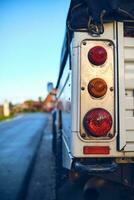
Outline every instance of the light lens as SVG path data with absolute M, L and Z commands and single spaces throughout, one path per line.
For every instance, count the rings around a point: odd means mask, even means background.
M 94 47 L 89 50 L 88 57 L 89 61 L 93 64 L 98 66 L 104 64 L 107 59 L 107 52 L 105 48 L 101 46 L 96 46 Z
M 96 137 L 105 137 L 112 127 L 112 118 L 109 112 L 104 109 L 100 108 L 96 108 L 91 110 L 85 115 L 83 122 L 83 125 L 85 129 L 88 134 L 93 136 Z
M 94 78 L 96 79 L 93 79 L 89 82 L 88 87 L 88 91 L 90 95 L 96 98 L 99 98 L 105 95 L 107 91 L 107 86 L 106 82 L 102 79 L 98 78 Z
M 84 146 L 83 149 L 83 154 L 109 154 L 110 152 L 110 147 L 108 146 Z

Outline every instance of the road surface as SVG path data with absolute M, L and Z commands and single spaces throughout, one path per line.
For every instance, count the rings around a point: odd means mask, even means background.
M 78 181 L 74 183 L 68 181 L 64 182 L 63 186 L 60 188 L 57 199 L 55 197 L 55 159 L 52 153 L 52 139 L 51 120 L 51 116 L 48 114 L 42 114 L 39 113 L 35 114 L 29 114 L 21 116 L 9 121 L 0 123 L 0 200 L 74 200 L 75 199 L 80 200 L 84 200 L 83 195 L 83 189 L 82 182 Z M 100 192 L 100 198 L 97 200 L 120 200 L 120 195 L 121 191 L 116 184 L 110 184 L 112 185 L 107 184 Z M 92 196 L 89 196 L 88 200 L 93 200 Z M 124 200 L 128 200 L 127 196 Z M 134 197 L 131 198 L 134 200 Z
M 38 150 L 36 158 L 35 163 L 33 170 L 32 176 L 30 181 L 28 190 L 26 200 L 59 200 L 54 198 L 56 198 L 55 191 L 55 161 L 54 156 L 52 153 L 52 136 L 51 121 L 51 117 L 49 114 L 47 126 L 45 126 L 44 135 L 41 142 L 39 150 Z
M 0 200 L 14 200 L 18 199 L 20 200 L 24 200 L 26 191 L 25 192 L 30 176 L 32 172 L 32 163 L 34 163 L 35 154 L 40 142 L 43 135 L 45 125 L 46 125 L 48 118 L 48 116 L 44 114 L 36 113 L 38 114 L 28 114 L 20 116 L 17 117 L 12 120 L 0 123 Z

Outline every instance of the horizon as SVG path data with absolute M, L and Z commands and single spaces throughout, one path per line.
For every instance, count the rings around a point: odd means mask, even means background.
M 25 102 L 30 101 L 39 102 L 39 98 L 41 97 L 41 98 L 43 102 L 46 98 L 47 96 L 47 94 L 45 98 L 43 98 L 40 96 L 38 97 L 34 99 L 30 98 L 32 99 L 24 99 L 24 101 L 16 102 L 9 101 L 6 99 L 2 102 L 0 102 L 0 106 L 3 106 L 5 102 L 10 103 L 8 104 L 12 103 L 13 105 L 22 104 Z

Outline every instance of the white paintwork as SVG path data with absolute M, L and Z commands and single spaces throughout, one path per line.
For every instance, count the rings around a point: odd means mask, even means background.
M 119 98 L 120 112 L 119 114 L 120 118 L 120 142 L 124 144 L 121 146 L 120 144 L 120 151 L 124 146 L 124 151 L 129 152 L 130 150 L 130 152 L 134 151 L 134 38 L 125 37 L 121 34 L 119 38 L 118 46 L 119 46 L 118 50 L 119 54 L 119 73 L 122 74 L 120 81 L 119 79 L 120 91 L 120 100 Z M 123 24 L 119 24 L 118 33 L 123 32 Z M 125 99 L 125 103 L 124 101 L 122 105 L 123 98 Z M 121 52 L 120 50 L 121 48 Z M 124 76 L 123 74 L 124 72 Z M 125 98 L 124 96 L 125 94 Z
M 80 75 L 80 50 L 79 46 L 77 47 L 76 48 L 73 42 L 72 46 L 73 44 L 72 55 L 72 81 L 71 85 L 72 89 L 71 95 L 72 97 L 72 107 L 71 111 L 72 121 L 71 127 L 72 132 L 79 132 L 80 126 L 80 124 L 78 123 L 80 120 L 80 111 L 79 113 L 80 105 Z M 75 40 L 74 41 L 75 43 Z
M 105 25 L 105 30 L 104 34 L 99 37 L 93 38 L 87 32 L 83 33 L 75 32 L 72 43 L 72 48 L 71 57 L 72 67 L 71 74 L 72 78 L 71 83 L 71 127 L 70 131 L 64 132 L 63 137 L 63 162 L 65 167 L 70 168 L 72 157 L 130 157 L 134 157 L 134 119 L 133 115 L 134 107 L 134 99 L 133 95 L 134 85 L 134 69 L 133 65 L 134 59 L 134 44 L 133 39 L 123 37 L 123 23 L 110 23 Z M 110 40 L 114 43 L 115 47 L 115 54 L 113 54 L 115 58 L 115 63 L 111 65 L 111 73 L 114 65 L 114 76 L 115 78 L 114 83 L 109 81 L 109 87 L 112 83 L 114 86 L 114 98 L 112 93 L 109 92 L 110 98 L 108 97 L 100 103 L 96 101 L 91 100 L 91 104 L 88 110 L 87 103 L 87 95 L 81 99 L 81 42 L 84 40 L 90 40 L 90 39 L 95 41 L 99 39 L 100 40 Z M 94 104 L 94 107 L 103 106 L 109 110 L 115 118 L 114 119 L 114 129 L 111 130 L 115 133 L 115 137 L 109 140 L 84 140 L 80 137 L 80 133 L 83 128 L 81 128 L 81 124 L 83 117 L 84 113 L 90 109 Z M 83 155 L 83 147 L 84 145 L 96 146 L 110 146 L 110 155 Z M 68 97 L 65 94 L 66 88 L 61 97 L 62 100 Z M 81 105 L 85 110 L 81 112 Z M 64 72 L 64 76 L 67 77 L 67 73 Z M 101 76 L 105 78 L 105 73 Z M 88 84 L 83 81 L 82 84 Z M 123 66 L 125 61 L 125 67 Z M 67 68 L 64 70 L 67 72 Z M 119 116 L 119 122 L 118 119 L 118 114 Z
M 118 80 L 119 90 L 119 102 L 118 106 L 119 112 L 119 144 L 119 150 L 121 150 L 125 147 L 126 143 L 126 135 L 124 134 L 125 124 L 125 109 L 124 111 L 125 105 L 125 99 L 126 101 L 125 94 L 125 89 L 124 91 L 125 85 L 125 76 L 124 59 L 124 54 L 123 37 L 123 23 L 118 23 L 117 34 L 117 46 L 118 62 L 118 72 L 119 76 Z
M 129 102 L 126 104 L 125 109 L 125 115 L 126 121 L 125 134 L 127 135 L 126 138 L 126 145 L 124 150 L 127 151 L 134 151 L 134 38 L 125 38 L 124 41 L 124 52 L 125 70 L 125 83 L 126 99 L 128 99 Z M 129 116 L 128 114 L 128 110 L 130 111 Z M 129 109 L 128 107 L 129 104 Z M 131 116 L 130 114 L 131 112 Z

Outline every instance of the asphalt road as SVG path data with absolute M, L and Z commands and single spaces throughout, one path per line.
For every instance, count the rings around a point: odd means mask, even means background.
M 58 200 L 56 199 L 55 190 L 55 159 L 53 154 L 52 153 L 52 139 L 51 120 L 51 115 L 49 115 L 48 118 L 48 122 L 45 128 L 43 137 L 39 148 L 37 154 L 34 167 L 33 170 L 32 176 L 30 181 L 28 190 L 26 200 Z
M 32 163 L 34 163 L 34 158 L 42 137 L 43 135 L 44 128 L 47 122 L 48 116 L 44 114 L 36 113 L 38 114 L 28 114 L 20 116 L 17 117 L 12 120 L 0 123 L 0 200 L 14 200 L 18 199 L 20 200 L 24 200 L 27 187 L 32 171 Z
M 51 120 L 51 116 L 48 114 L 42 114 L 38 113 L 36 114 L 31 114 L 20 116 L 10 121 L 0 123 L 0 200 L 71 200 L 77 199 L 78 200 L 84 200 L 83 193 L 83 186 L 82 181 L 79 180 L 73 183 L 68 180 L 64 182 L 63 186 L 59 190 L 57 199 L 56 199 L 55 194 L 55 159 L 52 153 L 52 139 Z M 128 200 L 128 198 L 119 198 L 122 191 L 116 184 L 108 184 L 100 190 L 100 196 L 98 200 Z M 92 196 L 88 195 L 88 200 L 93 200 Z M 130 198 L 133 200 L 134 198 Z

